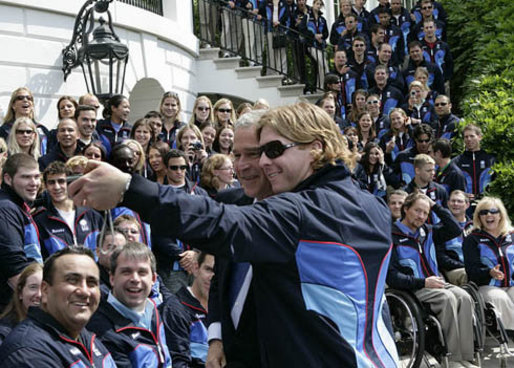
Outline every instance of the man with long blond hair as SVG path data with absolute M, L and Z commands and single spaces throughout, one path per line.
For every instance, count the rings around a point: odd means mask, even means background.
M 259 141 L 260 166 L 271 185 L 274 195 L 250 206 L 238 207 L 216 203 L 209 198 L 183 195 L 171 189 L 147 181 L 136 175 L 130 176 L 102 163 L 91 165 L 92 171 L 71 185 L 70 192 L 77 203 L 85 203 L 99 209 L 114 207 L 123 195 L 122 204 L 138 211 L 147 219 L 192 245 L 212 254 L 229 257 L 239 262 L 250 262 L 253 268 L 254 297 L 259 345 L 263 367 L 305 366 L 358 367 L 391 367 L 397 365 L 397 355 L 392 337 L 383 320 L 384 291 L 390 251 L 390 215 L 384 203 L 359 188 L 343 163 L 347 155 L 339 129 L 324 111 L 310 104 L 300 103 L 270 110 L 262 116 L 257 126 Z

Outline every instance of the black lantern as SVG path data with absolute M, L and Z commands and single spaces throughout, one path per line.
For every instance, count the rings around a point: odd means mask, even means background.
M 103 102 L 115 94 L 122 94 L 125 76 L 126 65 L 129 57 L 129 51 L 127 46 L 121 43 L 112 26 L 112 18 L 107 6 L 114 0 L 88 0 L 81 9 L 76 19 L 72 41 L 63 51 L 63 63 L 64 81 L 70 73 L 72 69 L 80 65 L 83 71 L 88 92 L 93 93 Z M 107 13 L 108 23 L 101 16 L 99 20 L 100 25 L 93 30 L 95 13 Z M 81 46 L 77 52 L 77 45 Z

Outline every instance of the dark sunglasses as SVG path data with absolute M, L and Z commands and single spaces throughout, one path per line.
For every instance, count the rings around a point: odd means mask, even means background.
M 210 110 L 210 107 L 197 107 L 198 110 L 202 111 L 206 111 Z
M 33 97 L 28 95 L 18 95 L 17 97 L 16 95 L 16 100 L 19 101 L 25 100 L 32 101 L 33 99 Z
M 437 107 L 440 106 L 445 106 L 449 104 L 447 103 L 436 103 L 433 105 Z
M 479 215 L 482 216 L 484 216 L 490 213 L 491 214 L 496 214 L 500 213 L 499 209 L 495 208 L 490 208 L 492 209 L 484 209 L 479 211 Z
M 276 140 L 272 141 L 265 144 L 259 148 L 260 154 L 261 156 L 263 152 L 269 159 L 274 159 L 279 157 L 288 149 L 299 145 L 302 143 L 292 143 L 284 145 L 280 141 Z
M 416 139 L 416 142 L 421 143 L 428 143 L 432 140 L 430 139 Z
M 222 108 L 218 109 L 219 112 L 224 113 L 231 113 L 232 111 L 232 109 L 223 109 Z
M 22 135 L 25 134 L 29 135 L 34 133 L 34 131 L 30 129 L 25 130 L 23 129 L 16 129 L 16 134 Z
M 427 7 L 422 7 L 422 10 L 429 10 L 433 8 L 432 6 L 425 6 Z
M 163 98 L 174 97 L 174 98 L 178 98 L 178 94 L 174 92 L 169 91 L 164 93 Z
M 183 171 L 188 169 L 188 166 L 186 165 L 179 165 L 181 166 L 176 165 L 172 165 L 168 167 L 170 168 L 169 169 L 173 171 L 178 171 L 179 169 Z

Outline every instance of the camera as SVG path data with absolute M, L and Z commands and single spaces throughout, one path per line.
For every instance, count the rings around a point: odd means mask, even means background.
M 191 144 L 190 147 L 195 151 L 202 150 L 203 148 L 203 146 L 201 142 L 197 141 L 197 142 Z

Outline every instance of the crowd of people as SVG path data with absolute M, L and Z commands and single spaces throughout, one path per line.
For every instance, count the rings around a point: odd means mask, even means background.
M 442 5 L 434 0 L 420 0 L 408 11 L 402 4 L 402 0 L 380 0 L 378 6 L 370 11 L 365 8 L 366 0 L 339 0 L 340 12 L 334 23 L 329 24 L 323 15 L 324 0 L 314 0 L 310 7 L 305 0 L 236 0 L 225 1 L 203 0 L 198 2 L 201 47 L 209 47 L 213 44 L 220 45 L 223 58 L 239 54 L 251 65 L 265 65 L 267 75 L 283 74 L 283 84 L 306 83 L 304 93 L 312 93 L 320 89 L 333 90 L 341 95 L 336 100 L 337 111 L 344 121 L 352 103 L 352 95 L 358 88 L 383 96 L 381 112 L 385 108 L 386 116 L 393 107 L 407 106 L 412 117 L 427 122 L 434 120 L 433 103 L 438 94 L 449 94 L 449 85 L 453 72 L 453 61 L 451 52 L 446 40 L 447 14 Z M 328 87 L 326 83 L 327 73 L 339 77 L 341 85 Z M 413 94 L 410 85 L 415 79 L 421 83 L 417 94 Z M 219 24 L 221 28 L 219 43 L 216 36 Z M 376 75 L 376 70 L 378 66 L 386 68 Z M 333 60 L 327 60 L 333 54 Z
M 24 86 L 13 91 L 0 133 L 1 181 L 0 204 L 0 367 L 100 366 L 105 367 L 246 367 L 397 366 L 398 360 L 384 295 L 386 286 L 409 291 L 429 306 L 442 325 L 454 367 L 473 367 L 473 300 L 460 286 L 471 281 L 477 284 L 483 299 L 495 305 L 510 336 L 514 330 L 514 279 L 513 228 L 502 200 L 482 194 L 492 178 L 493 156 L 481 148 L 482 129 L 472 123 L 464 126 L 454 114 L 445 83 L 451 75 L 451 57 L 441 66 L 423 58 L 425 53 L 443 48 L 445 14 L 439 2 L 421 0 L 409 15 L 398 0 L 382 1 L 369 15 L 359 0 L 353 4 L 342 0 L 340 17 L 332 29 L 329 40 L 335 47 L 335 71 L 323 77 L 327 92 L 316 104 L 304 103 L 271 109 L 266 100 L 234 106 L 229 98 L 197 97 L 187 121 L 178 94 L 166 91 L 155 108 L 131 123 L 129 98 L 117 94 L 106 101 L 100 118 L 100 103 L 94 95 L 62 96 L 57 103 L 57 126 L 52 131 L 36 119 L 33 94 Z M 275 19 L 275 7 L 295 6 L 320 23 L 322 1 L 315 0 L 310 10 L 303 1 L 268 1 L 262 7 L 271 6 L 270 18 Z M 450 139 L 460 130 L 466 150 L 455 156 Z M 229 2 L 228 12 L 239 6 L 257 10 L 254 2 Z

